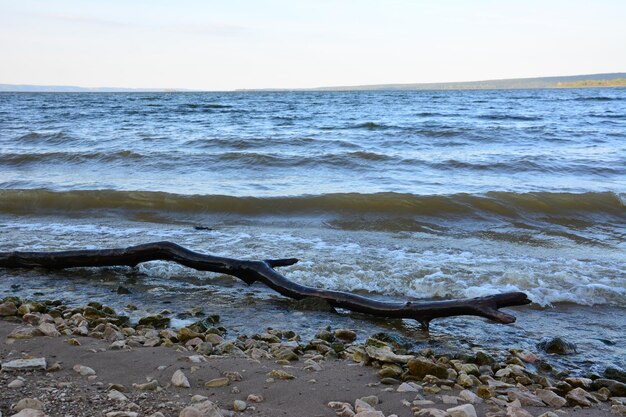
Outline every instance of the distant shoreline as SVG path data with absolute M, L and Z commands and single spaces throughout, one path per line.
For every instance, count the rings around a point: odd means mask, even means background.
M 116 92 L 125 93 L 135 92 L 144 93 L 179 93 L 216 92 L 258 92 L 335 91 L 412 91 L 453 90 L 488 90 L 511 89 L 539 89 L 562 88 L 603 88 L 626 87 L 626 73 L 604 73 L 579 75 L 489 80 L 458 82 L 390 84 L 338 86 L 307 88 L 267 88 L 224 90 L 205 90 L 158 88 L 93 88 L 74 86 L 34 85 L 0 84 L 0 92 L 103 92 L 112 93 Z

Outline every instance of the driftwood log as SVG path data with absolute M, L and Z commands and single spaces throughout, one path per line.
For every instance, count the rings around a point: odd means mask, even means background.
M 259 281 L 286 297 L 298 300 L 310 297 L 326 300 L 331 306 L 380 317 L 415 319 L 421 323 L 423 329 L 428 330 L 430 321 L 436 318 L 465 315 L 470 315 L 484 317 L 499 323 L 508 324 L 515 322 L 515 317 L 499 310 L 499 308 L 523 305 L 531 302 L 523 292 L 510 292 L 476 298 L 439 301 L 407 302 L 382 301 L 351 293 L 308 287 L 291 281 L 276 271 L 276 267 L 294 265 L 298 259 L 271 259 L 259 261 L 242 260 L 206 255 L 192 251 L 171 242 L 154 242 L 125 248 L 94 250 L 78 250 L 54 252 L 0 252 L 0 268 L 36 268 L 60 269 L 80 267 L 119 266 L 135 266 L 141 263 L 156 260 L 171 261 L 197 270 L 214 272 L 235 276 L 249 285 Z

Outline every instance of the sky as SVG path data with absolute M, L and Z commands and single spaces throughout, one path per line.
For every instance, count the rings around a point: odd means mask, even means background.
M 256 0 L 132 0 L 0 0 L 0 84 L 74 85 L 86 87 L 177 88 L 208 90 L 226 90 L 250 88 L 289 88 L 396 83 L 444 82 L 626 71 L 626 1 L 622 0 L 496 0 Z

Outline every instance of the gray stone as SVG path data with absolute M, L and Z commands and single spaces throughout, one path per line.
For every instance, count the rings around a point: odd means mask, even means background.
M 15 414 L 10 417 L 49 417 L 41 410 L 29 409 L 26 409 L 22 410 L 16 414 Z
M 543 401 L 537 396 L 529 392 L 523 391 L 516 389 L 511 389 L 507 394 L 510 401 L 518 400 L 522 406 L 527 406 L 544 407 L 545 405 Z
M 563 339 L 564 338 L 556 337 L 555 338 L 547 339 L 540 342 L 537 346 L 540 349 L 548 353 L 563 355 L 567 355 L 572 354 L 577 352 L 576 345 Z
M 47 366 L 45 358 L 34 358 L 30 359 L 18 359 L 3 363 L 1 367 L 2 371 L 16 371 L 39 370 L 46 370 Z

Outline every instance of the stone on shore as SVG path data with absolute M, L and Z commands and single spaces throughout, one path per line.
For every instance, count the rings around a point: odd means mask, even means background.
M 24 326 L 20 326 L 12 330 L 7 337 L 13 339 L 29 339 L 42 334 L 37 328 L 30 325 L 26 325 Z
M 596 379 L 592 384 L 593 389 L 598 390 L 603 387 L 608 388 L 612 396 L 617 397 L 626 397 L 626 384 L 618 381 L 607 379 L 602 378 L 600 379 Z
M 472 404 L 465 404 L 456 407 L 450 408 L 446 410 L 450 417 L 477 417 L 475 409 Z
M 174 386 L 184 388 L 189 388 L 191 387 L 189 382 L 187 378 L 180 368 L 179 370 L 176 370 L 172 376 L 171 381 Z
M 545 340 L 540 342 L 537 347 L 545 352 L 553 354 L 566 355 L 572 354 L 577 352 L 576 345 L 565 340 L 559 337 L 554 338 Z
M 3 363 L 2 364 L 1 369 L 4 371 L 17 371 L 40 370 L 46 370 L 47 366 L 45 358 L 33 358 L 31 359 L 18 359 Z
M 8 384 L 7 387 L 13 389 L 17 389 L 22 388 L 25 384 L 23 380 L 21 379 L 15 379 Z
M 55 325 L 51 323 L 42 323 L 38 326 L 38 330 L 46 336 L 53 337 L 57 337 L 61 336 L 61 334 L 57 329 Z
M 111 399 L 112 400 L 119 401 L 121 402 L 128 401 L 128 399 L 124 394 L 117 390 L 113 389 L 111 389 L 107 394 L 107 398 Z
M 415 357 L 411 355 L 399 355 L 395 354 L 389 346 L 378 347 L 368 346 L 364 349 L 369 357 L 377 360 L 383 362 L 389 362 L 401 364 L 405 364 Z
M 591 401 L 593 398 L 589 393 L 582 388 L 575 388 L 567 393 L 566 398 L 572 405 L 579 405 L 585 407 L 589 407 L 593 404 Z
M 96 375 L 96 371 L 91 368 L 83 365 L 77 364 L 73 367 L 74 372 L 78 373 L 83 376 L 87 376 Z
M 567 401 L 562 397 L 550 390 L 538 389 L 536 392 L 537 397 L 538 397 L 545 403 L 551 407 L 556 408 L 560 408 L 566 405 Z
M 215 404 L 208 400 L 193 405 L 185 408 L 180 412 L 179 417 L 223 417 L 223 415 Z
M 285 371 L 276 369 L 271 371 L 267 374 L 270 378 L 285 380 L 293 379 L 296 377 L 295 376 Z
M 21 411 L 25 409 L 43 410 L 43 403 L 40 401 L 36 399 L 32 398 L 25 398 L 17 402 L 17 404 L 12 408 L 16 411 Z
M 12 316 L 16 315 L 17 311 L 17 307 L 14 302 L 10 301 L 6 301 L 0 304 L 0 317 L 5 317 Z
M 138 390 L 145 391 L 155 391 L 158 387 L 158 381 L 154 380 L 145 383 L 139 384 L 133 384 L 133 387 Z
M 447 379 L 448 373 L 447 368 L 442 365 L 434 363 L 434 362 L 426 358 L 420 357 L 414 357 L 408 361 L 408 366 L 410 374 L 419 378 L 423 378 L 427 375 L 432 375 L 442 379 Z

